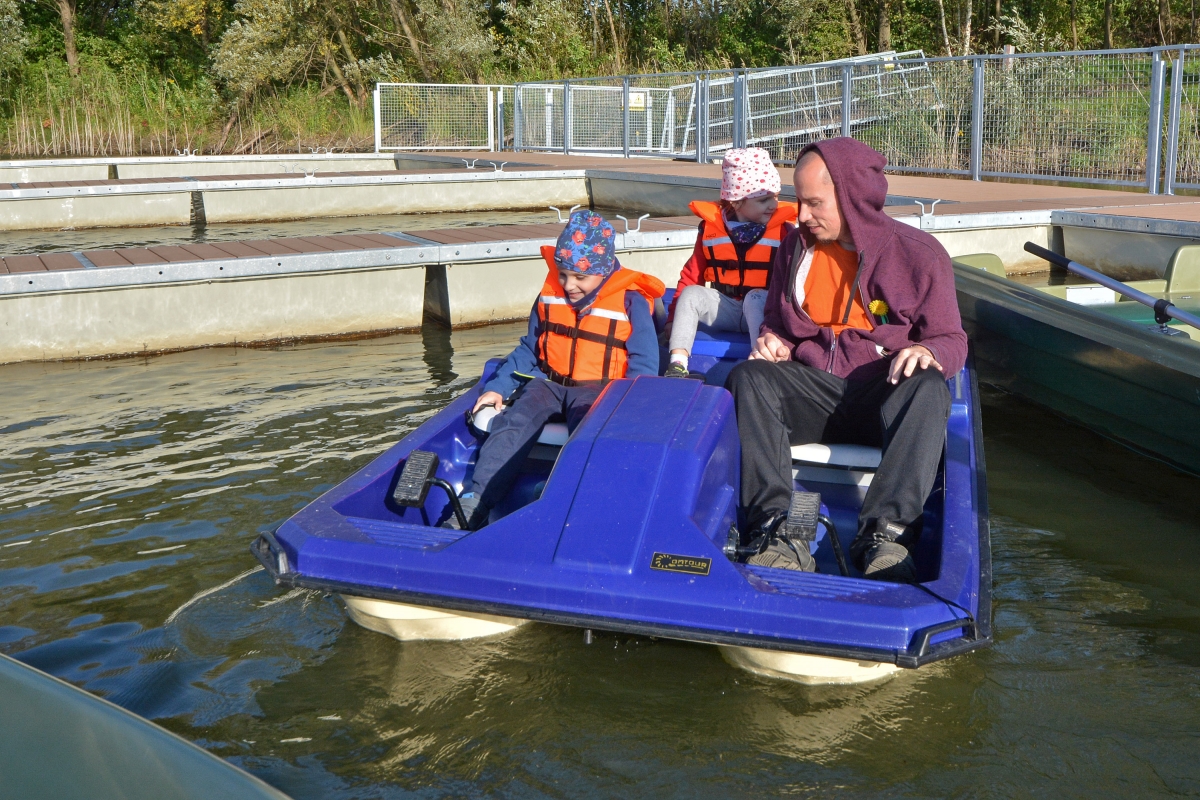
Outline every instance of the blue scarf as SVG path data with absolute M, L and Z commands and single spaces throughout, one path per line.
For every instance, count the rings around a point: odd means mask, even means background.
M 738 246 L 749 246 L 754 244 L 764 236 L 767 227 L 765 223 L 756 223 L 746 222 L 744 223 L 727 225 L 728 230 L 731 242 Z

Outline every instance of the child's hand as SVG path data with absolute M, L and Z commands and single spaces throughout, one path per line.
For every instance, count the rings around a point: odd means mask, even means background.
M 499 413 L 503 408 L 503 397 L 498 393 L 494 391 L 488 391 L 480 395 L 472 411 L 472 415 L 487 406 L 493 406 Z

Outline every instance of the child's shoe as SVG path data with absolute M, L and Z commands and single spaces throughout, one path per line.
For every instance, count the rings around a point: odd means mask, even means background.
M 474 531 L 486 525 L 490 512 L 489 508 L 481 504 L 480 498 L 472 493 L 459 498 L 463 514 L 467 521 L 467 531 Z M 451 510 L 448 518 L 441 523 L 440 527 L 456 530 L 462 530 L 457 515 Z
M 672 362 L 668 367 L 664 373 L 664 377 L 683 378 L 691 377 L 687 366 L 679 362 Z

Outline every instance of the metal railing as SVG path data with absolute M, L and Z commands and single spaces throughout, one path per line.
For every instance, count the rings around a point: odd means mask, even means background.
M 928 75 L 929 69 L 919 61 L 899 66 L 900 60 L 924 56 L 920 50 L 903 53 L 889 52 L 800 67 L 637 75 L 518 84 L 514 87 L 514 149 L 698 159 L 704 161 L 726 149 L 751 145 L 774 149 L 782 159 L 784 151 L 803 142 L 829 135 L 839 135 L 845 126 L 842 83 L 847 73 L 855 92 L 862 95 L 903 93 L 936 105 L 936 91 Z M 866 120 L 851 120 L 853 126 Z
M 452 146 L 692 159 L 707 163 L 731 147 L 766 147 L 780 163 L 791 160 L 804 144 L 830 136 L 853 136 L 885 154 L 891 171 L 1143 187 L 1150 193 L 1200 190 L 1200 44 L 1141 49 L 927 58 L 921 53 L 885 53 L 800 67 L 622 76 L 520 84 L 510 87 L 469 87 L 492 97 L 470 108 L 447 88 L 440 100 L 429 98 L 412 121 L 377 116 L 377 141 L 400 142 L 381 146 L 429 149 Z M 449 141 L 462 118 L 461 129 L 491 130 L 491 134 Z
M 511 95 L 512 87 L 466 84 L 423 84 L 379 83 L 374 89 L 375 150 L 497 150 L 503 145 L 505 126 L 504 103 L 506 91 Z

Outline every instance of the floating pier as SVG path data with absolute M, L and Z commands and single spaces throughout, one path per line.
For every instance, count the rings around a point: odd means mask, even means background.
M 376 334 L 414 328 L 428 319 L 459 327 L 525 318 L 546 271 L 538 249 L 555 241 L 560 224 L 489 226 L 0 256 L 0 362 L 100 357 L 242 343 Z M 719 167 L 661 160 L 519 154 L 521 164 L 500 166 L 495 154 L 475 154 L 469 159 L 438 155 L 362 156 L 363 161 L 391 162 L 393 169 L 310 174 L 319 157 L 306 161 L 307 173 L 235 173 L 228 159 L 128 160 L 147 170 L 205 164 L 227 170 L 221 174 L 36 182 L 0 187 L 0 227 L 19 226 L 14 220 L 71 212 L 79 227 L 109 219 L 120 225 L 287 219 L 415 211 L 510 210 L 581 204 L 655 215 L 625 228 L 616 219 L 621 262 L 673 284 L 696 239 L 696 220 L 686 213 L 687 201 L 718 197 Z M 1134 228 L 1140 240 L 1120 255 L 1123 264 L 1161 275 L 1166 253 L 1183 241 L 1200 240 L 1200 199 L 1075 188 L 992 183 L 892 175 L 888 212 L 903 222 L 932 232 L 954 256 L 988 251 L 999 256 L 1010 272 L 1045 269 L 1021 249 L 1027 239 L 1061 251 L 1063 236 L 1103 244 L 1104 230 L 1122 228 L 1125 243 Z M 109 163 L 79 160 L 38 165 L 40 170 L 94 170 Z M 271 160 L 253 156 L 244 163 L 259 170 Z M 784 197 L 793 196 L 789 172 L 784 170 Z M 0 170 L 35 169 L 8 161 Z M 354 166 L 354 156 L 335 162 Z

